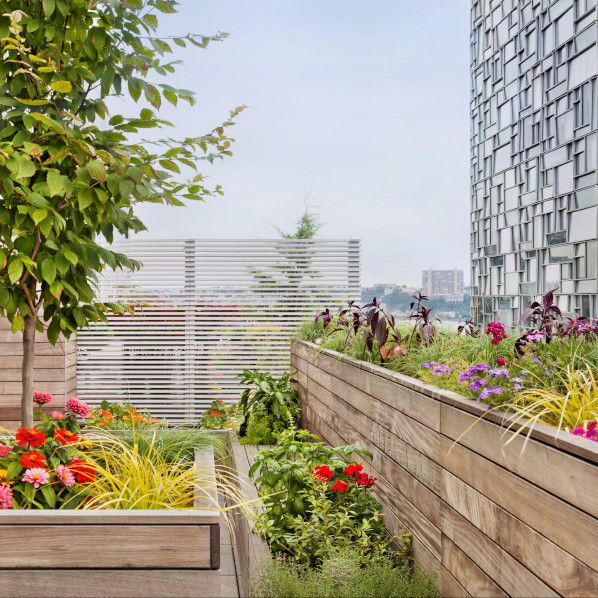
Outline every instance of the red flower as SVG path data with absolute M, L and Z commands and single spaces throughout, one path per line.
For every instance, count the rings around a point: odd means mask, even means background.
M 377 479 L 378 478 L 371 477 L 364 473 L 360 473 L 357 477 L 357 484 L 358 484 L 366 488 L 369 488 L 374 486 Z
M 20 427 L 17 432 L 15 436 L 19 446 L 23 445 L 28 444 L 33 448 L 37 446 L 42 446 L 47 438 L 45 434 L 40 432 L 35 428 L 28 428 Z
M 331 486 L 331 490 L 334 490 L 340 492 L 338 493 L 342 493 L 347 489 L 348 485 L 344 481 L 340 480 L 338 480 Z
M 79 459 L 75 459 L 70 463 L 67 466 L 72 473 L 74 474 L 77 481 L 79 483 L 93 482 L 97 477 L 97 473 L 93 465 Z
M 217 416 L 219 415 L 218 411 L 214 409 L 214 410 L 211 411 L 210 414 Z
M 319 479 L 327 482 L 332 476 L 333 478 L 334 472 L 330 468 L 324 465 L 320 465 L 315 467 L 312 473 L 316 479 Z
M 54 434 L 54 440 L 55 440 L 63 445 L 70 444 L 78 442 L 80 438 L 77 434 L 66 429 L 57 429 Z
M 347 476 L 351 477 L 358 474 L 363 470 L 363 466 L 359 464 L 351 464 L 345 468 L 344 472 Z
M 502 357 L 497 357 L 496 361 L 498 365 L 504 366 L 506 363 L 506 359 Z
M 42 468 L 46 467 L 46 457 L 38 452 L 34 451 L 35 452 L 25 452 L 21 454 L 20 458 L 20 462 L 23 468 Z

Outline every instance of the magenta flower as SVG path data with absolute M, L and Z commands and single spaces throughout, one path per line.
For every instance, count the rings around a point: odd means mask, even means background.
M 598 432 L 597 428 L 598 422 L 592 422 L 586 427 L 578 427 L 571 430 L 571 433 L 575 435 L 580 436 L 593 441 L 598 442 Z
M 12 451 L 12 447 L 8 445 L 2 444 L 0 444 L 0 457 L 4 457 L 5 456 Z
M 72 486 L 75 482 L 75 478 L 73 474 L 69 469 L 69 468 L 63 465 L 58 465 L 56 472 L 57 477 L 64 485 L 68 487 Z
M 11 488 L 7 486 L 0 484 L 0 510 L 4 510 L 13 508 L 13 494 Z
M 82 401 L 74 397 L 72 397 L 67 400 L 65 405 L 65 409 L 79 416 L 83 419 L 89 418 L 91 413 L 91 409 L 89 405 Z
M 33 401 L 39 405 L 47 404 L 53 402 L 53 396 L 49 393 L 45 393 L 37 391 L 34 391 L 33 396 Z
M 23 476 L 22 480 L 33 484 L 35 488 L 39 488 L 40 485 L 47 484 L 49 481 L 49 473 L 45 469 L 41 468 L 31 468 L 26 470 Z
M 51 414 L 52 418 L 57 420 L 61 420 L 65 419 L 66 415 L 62 412 L 56 411 L 52 411 Z

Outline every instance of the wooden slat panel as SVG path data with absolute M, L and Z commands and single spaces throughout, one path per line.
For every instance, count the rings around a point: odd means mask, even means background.
M 447 505 L 443 505 L 442 514 L 442 531 L 489 576 L 511 596 L 534 597 L 559 596 L 550 587 L 527 569 L 507 552 L 491 540 L 472 524 Z
M 595 494 L 596 465 L 592 464 L 529 438 L 524 450 L 525 437 L 517 437 L 508 446 L 504 446 L 506 438 L 500 426 L 480 420 L 468 433 L 463 434 L 470 426 L 476 422 L 478 418 L 447 405 L 442 405 L 442 433 L 454 440 L 460 438 L 459 442 L 467 447 L 567 501 L 594 516 L 598 516 L 598 501 Z
M 443 449 L 443 467 L 519 519 L 525 522 L 544 536 L 595 570 L 598 570 L 598 552 L 595 548 L 598 544 L 598 526 L 595 518 L 580 510 L 469 449 L 445 438 Z
M 49 570 L 38 569 L 22 570 L 3 569 L 0 574 L 0 598 L 32 598 L 60 596 L 62 598 L 148 598 L 218 598 L 221 594 L 220 571 L 194 570 L 169 569 L 149 570 L 83 569 L 64 568 Z
M 507 594 L 479 567 L 446 536 L 442 536 L 442 562 L 455 578 L 465 586 L 465 589 L 477 598 L 488 597 L 507 596 Z M 443 585 L 445 595 L 451 596 L 453 594 L 447 593 L 447 588 Z
M 443 471 L 443 497 L 449 505 L 521 563 L 563 596 L 582 597 L 590 597 L 598 595 L 598 574 L 528 526 L 450 473 Z
M 65 562 L 76 568 L 198 568 L 207 569 L 211 567 L 210 546 L 210 526 L 163 525 L 159 527 L 143 525 L 71 525 L 64 527 L 53 525 L 0 525 L 0 569 L 23 568 L 63 568 Z M 27 550 L 15 550 L 15 546 L 26 546 Z

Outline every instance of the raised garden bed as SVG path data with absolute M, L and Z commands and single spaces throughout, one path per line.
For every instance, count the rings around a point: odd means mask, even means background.
M 38 596 L 91 597 L 220 597 L 220 514 L 205 497 L 196 497 L 194 510 L 0 510 L 0 598 L 21 598 Z M 195 462 L 200 467 L 214 467 L 213 451 L 195 452 Z
M 370 466 L 377 477 L 377 496 L 385 507 L 385 521 L 391 530 L 406 526 L 412 533 L 416 562 L 424 569 L 438 571 L 441 586 L 447 596 L 489 595 L 496 596 L 595 596 L 598 592 L 598 504 L 595 493 L 598 470 L 598 445 L 564 432 L 555 437 L 555 430 L 539 423 L 524 446 L 525 437 L 518 437 L 505 446 L 510 436 L 505 434 L 502 415 L 488 412 L 485 406 L 453 393 L 303 341 L 294 341 L 292 347 L 291 365 L 301 393 L 303 425 L 335 446 L 350 443 L 374 453 Z

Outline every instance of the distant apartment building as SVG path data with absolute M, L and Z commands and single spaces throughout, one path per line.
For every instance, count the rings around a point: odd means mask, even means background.
M 472 306 L 478 320 L 499 319 L 506 323 L 518 323 L 521 314 L 538 295 L 557 287 L 558 306 L 566 313 L 596 317 L 598 313 L 598 183 L 597 9 L 596 0 L 471 0 L 471 240 Z
M 451 270 L 443 270 L 429 269 L 422 272 L 422 294 L 431 298 L 438 297 L 443 297 L 446 301 L 457 302 L 462 302 L 464 298 L 464 281 L 463 271 L 455 269 Z

